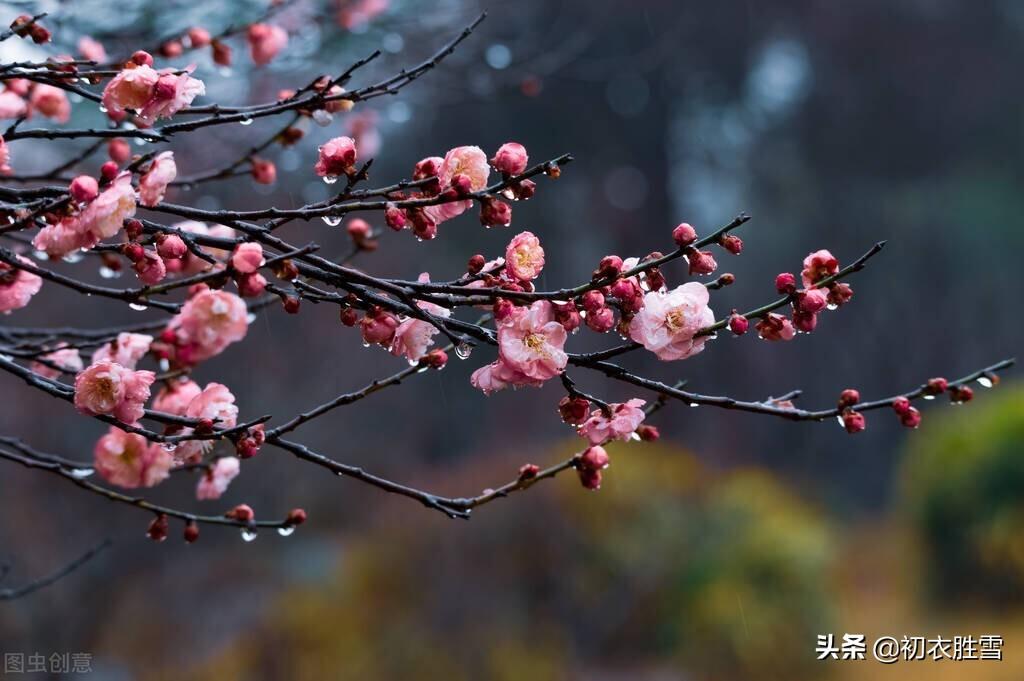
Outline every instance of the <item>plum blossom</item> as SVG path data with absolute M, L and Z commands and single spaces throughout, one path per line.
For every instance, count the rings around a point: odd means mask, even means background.
M 91 363 L 95 364 L 102 361 L 109 361 L 114 362 L 128 369 L 135 369 L 138 361 L 144 357 L 149 350 L 154 337 L 145 334 L 121 332 L 115 340 L 100 347 L 92 354 Z
M 152 408 L 157 411 L 180 416 L 184 416 L 191 401 L 203 391 L 194 380 L 189 380 L 172 382 L 162 388 L 157 394 L 152 404 Z
M 222 225 L 208 226 L 203 222 L 187 220 L 171 225 L 175 228 L 188 233 L 197 235 L 228 239 L 234 238 L 235 233 L 232 228 Z M 215 267 L 190 251 L 182 257 L 182 274 L 197 274 Z M 203 247 L 202 250 L 213 257 L 220 259 L 226 258 L 227 254 L 226 250 L 210 247 Z
M 173 464 L 173 458 L 171 453 L 158 444 L 151 444 L 141 435 L 131 434 L 112 426 L 107 433 L 99 439 L 94 450 L 94 461 L 96 470 L 104 479 L 112 484 L 125 488 L 152 487 L 166 479 Z
M 164 151 L 157 155 L 147 172 L 140 178 L 139 187 L 140 203 L 144 206 L 151 207 L 156 205 L 163 200 L 167 187 L 177 176 L 177 169 L 173 151 Z
M 641 344 L 661 359 L 668 361 L 688 358 L 702 351 L 707 337 L 694 335 L 701 329 L 714 323 L 714 314 L 708 306 L 709 295 L 706 286 L 696 282 L 688 282 L 669 292 L 651 291 L 644 296 L 642 308 L 635 315 L 630 323 L 629 332 L 631 339 Z
M 839 268 L 838 260 L 827 250 L 823 249 L 811 253 L 803 260 L 803 269 L 801 273 L 802 282 L 805 288 L 810 288 L 820 280 L 837 273 Z
M 756 323 L 755 328 L 762 339 L 773 341 L 788 341 L 793 339 L 797 333 L 792 322 L 784 316 L 773 313 L 770 313 Z
M 70 103 L 64 90 L 51 85 L 43 84 L 36 84 L 32 89 L 29 99 L 29 105 L 33 111 L 37 111 L 43 115 L 59 123 L 65 123 L 69 120 L 71 108 Z
M 528 385 L 537 386 L 561 373 L 569 359 L 563 349 L 567 336 L 565 328 L 554 319 L 553 307 L 549 301 L 536 301 L 528 308 L 516 307 L 500 324 L 498 330 L 499 357 L 497 361 L 474 372 L 471 378 L 471 384 L 488 394 L 511 385 L 516 386 Z
M 186 363 L 199 362 L 219 354 L 229 345 L 245 337 L 248 325 L 246 304 L 240 297 L 227 291 L 209 289 L 200 292 L 186 302 L 179 313 L 172 320 L 169 327 L 177 336 L 179 346 L 189 349 Z
M 440 167 L 438 175 L 443 188 L 451 187 L 453 178 L 457 175 L 464 175 L 469 178 L 471 191 L 475 192 L 486 188 L 490 169 L 485 153 L 477 146 L 461 146 L 447 152 Z
M 19 118 L 27 116 L 28 110 L 26 101 L 18 94 L 10 89 L 0 92 L 0 119 L 6 119 Z
M 193 398 L 186 409 L 185 416 L 198 419 L 210 419 L 218 428 L 233 428 L 237 423 L 238 408 L 235 404 L 235 398 L 228 388 L 222 384 L 213 382 L 208 384 L 200 393 Z
M 606 415 L 601 409 L 595 409 L 590 416 L 579 428 L 578 433 L 593 445 L 599 445 L 611 440 L 629 440 L 633 434 L 643 421 L 646 415 L 642 408 L 646 401 L 639 399 L 631 399 L 624 403 L 614 403 L 609 405 L 611 415 Z
M 107 61 L 107 54 L 103 45 L 99 42 L 89 36 L 82 36 L 79 40 L 77 44 L 78 51 L 84 59 L 102 63 Z
M 142 252 L 142 257 L 134 262 L 133 267 L 140 281 L 149 286 L 157 284 L 166 277 L 167 271 L 164 261 L 155 251 L 147 249 Z
M 262 246 L 258 243 L 246 242 L 237 246 L 232 256 L 231 261 L 232 267 L 241 274 L 249 274 L 257 271 L 265 262 Z
M 5 262 L 0 262 L 0 312 L 7 313 L 25 307 L 33 296 L 41 289 L 42 279 L 36 274 L 12 266 Z M 22 256 L 16 256 L 19 262 L 28 265 L 32 265 L 31 261 Z
M 437 328 L 429 322 L 410 317 L 400 323 L 394 332 L 389 351 L 396 356 L 405 356 L 410 363 L 415 364 L 425 355 L 432 342 L 432 338 L 439 332 Z M 426 301 L 417 301 L 418 308 L 436 317 L 447 318 L 452 314 L 450 310 Z M 422 273 L 418 280 L 423 283 L 430 282 L 428 273 Z
M 141 126 L 149 126 L 157 119 L 171 117 L 182 109 L 190 105 L 197 96 L 205 94 L 205 86 L 202 81 L 191 77 L 194 66 L 188 66 L 185 73 L 176 74 L 170 69 L 162 70 L 153 91 L 153 96 L 139 112 L 138 117 Z
M 145 65 L 136 65 L 131 68 L 125 68 L 106 85 L 102 97 L 102 105 L 107 111 L 108 116 L 115 121 L 123 120 L 128 110 L 139 111 L 152 99 L 155 87 L 160 76 L 152 67 Z
M 353 138 L 341 136 L 330 140 L 320 147 L 318 160 L 314 168 L 317 175 L 321 177 L 335 177 L 352 172 L 357 156 L 357 151 Z
M 61 347 L 40 357 L 41 360 L 46 360 L 48 364 L 37 361 L 32 362 L 30 369 L 35 373 L 49 379 L 56 379 L 63 373 L 76 373 L 82 370 L 83 363 L 77 348 Z
M 265 65 L 274 59 L 277 55 L 288 43 L 288 33 L 280 27 L 272 24 L 258 23 L 250 26 L 247 35 L 251 56 L 256 65 Z
M 75 383 L 74 404 L 81 413 L 88 415 L 108 414 L 130 425 L 136 423 L 144 412 L 144 403 L 150 398 L 150 388 L 156 377 L 152 371 L 134 371 L 109 360 L 102 360 L 91 365 L 76 376 Z
M 500 172 L 507 175 L 519 175 L 525 171 L 528 161 L 527 151 L 523 145 L 513 142 L 509 142 L 502 145 L 495 154 L 490 162 L 493 167 Z
M 120 230 L 124 220 L 134 215 L 136 208 L 135 192 L 131 184 L 131 174 L 126 172 L 118 175 L 108 188 L 101 193 L 78 215 L 65 218 L 58 223 L 42 228 L 33 241 L 34 247 L 45 252 L 52 257 L 61 257 L 75 250 L 90 248 L 102 239 L 112 237 Z
M 232 457 L 222 457 L 217 460 L 213 467 L 202 475 L 196 489 L 196 499 L 201 500 L 214 500 L 220 498 L 233 480 L 240 473 L 240 462 L 238 458 Z
M 515 236 L 508 244 L 505 255 L 506 271 L 514 278 L 521 281 L 530 281 L 537 278 L 543 269 L 545 262 L 545 256 L 544 251 L 540 244 L 540 239 L 530 232 L 526 231 Z

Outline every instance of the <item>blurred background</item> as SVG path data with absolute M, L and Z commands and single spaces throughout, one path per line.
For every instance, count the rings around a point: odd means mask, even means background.
M 206 529 L 196 545 L 145 539 L 149 516 L 79 492 L 43 474 L 7 465 L 0 469 L 0 558 L 12 562 L 11 583 L 47 573 L 107 536 L 114 546 L 68 579 L 28 598 L 0 605 L 0 650 L 92 653 L 96 679 L 864 679 L 1020 679 L 1024 673 L 1024 392 L 1012 374 L 964 408 L 928 403 L 919 432 L 906 431 L 887 410 L 869 414 L 867 431 L 850 438 L 834 422 L 808 424 L 673 404 L 656 415 L 662 441 L 614 449 L 602 490 L 587 493 L 570 474 L 479 510 L 471 522 L 456 521 L 265 449 L 218 502 L 194 502 L 192 480 L 178 476 L 152 493 L 160 501 L 213 514 L 245 501 L 267 518 L 304 505 L 311 521 L 287 539 L 270 533 L 246 544 L 234 532 Z M 576 159 L 557 181 L 543 180 L 533 201 L 515 204 L 512 228 L 483 231 L 471 213 L 444 225 L 432 243 L 386 232 L 378 250 L 355 263 L 378 275 L 453 279 L 473 252 L 498 256 L 510 236 L 526 228 L 541 236 L 548 257 L 541 288 L 579 283 L 609 253 L 638 256 L 671 248 L 671 228 L 685 220 L 705 233 L 748 211 L 742 256 L 715 255 L 738 282 L 711 298 L 718 315 L 770 301 L 776 272 L 797 270 L 807 252 L 828 247 L 846 264 L 883 238 L 889 245 L 852 283 L 853 303 L 822 318 L 815 333 L 781 345 L 721 336 L 695 359 L 668 364 L 636 355 L 628 366 L 666 381 L 686 379 L 693 390 L 756 400 L 802 387 L 807 407 L 830 405 L 845 386 L 878 398 L 912 388 L 933 375 L 957 377 L 1019 352 L 1024 331 L 1019 317 L 1024 100 L 1018 77 L 1024 53 L 1024 4 L 1003 1 L 896 0 L 679 3 L 666 0 L 491 3 L 356 0 L 298 3 L 274 19 L 293 34 L 286 52 L 268 67 L 254 69 L 239 38 L 231 70 L 215 67 L 205 52 L 185 55 L 210 93 L 197 104 L 260 102 L 381 48 L 385 55 L 353 80 L 356 87 L 420 61 L 487 8 L 490 16 L 452 58 L 395 97 L 359 105 L 324 128 L 311 124 L 301 145 L 266 153 L 278 166 L 278 184 L 264 188 L 245 177 L 169 194 L 169 200 L 209 208 L 291 207 L 328 197 L 330 190 L 311 173 L 318 143 L 343 133 L 355 136 L 363 157 L 375 156 L 371 184 L 407 178 L 415 161 L 469 143 L 491 152 L 509 139 L 525 144 L 534 162 L 572 151 Z M 509 480 L 525 461 L 549 465 L 570 455 L 579 442 L 555 415 L 560 386 L 482 396 L 467 383 L 470 371 L 494 358 L 480 348 L 470 357 L 307 425 L 299 438 L 336 459 L 446 495 L 466 496 Z M 401 369 L 405 361 L 362 345 L 331 308 L 304 305 L 301 315 L 261 314 L 242 345 L 200 367 L 196 380 L 224 382 L 238 395 L 243 417 L 291 414 Z M 121 2 L 31 2 L 51 12 L 57 52 L 72 53 L 79 34 L 93 35 L 116 57 L 197 24 L 214 31 L 259 17 L 265 3 Z M 827 633 L 904 636 L 1003 635 L 1004 662 L 816 662 L 816 636 Z M 88 459 L 101 426 L 1 375 L 0 430 L 67 457 Z M 106 326 L 157 317 L 107 301 L 73 299 L 52 285 L 7 324 Z M 181 175 L 221 166 L 280 124 L 262 119 L 249 126 L 216 127 L 172 140 Z M 47 170 L 85 144 L 16 142 L 11 163 L 20 171 Z M 285 238 L 322 243 L 326 256 L 348 249 L 344 229 L 319 222 L 288 226 Z M 650 396 L 577 372 L 583 388 L 614 401 Z M 47 55 L 22 41 L 6 41 L 4 60 Z M 103 115 L 83 102 L 70 125 L 103 125 Z M 608 340 L 583 332 L 569 342 L 574 351 L 598 348 Z M 29 3 L 0 3 L 6 23 Z M 665 271 L 671 285 L 685 274 L 675 265 Z

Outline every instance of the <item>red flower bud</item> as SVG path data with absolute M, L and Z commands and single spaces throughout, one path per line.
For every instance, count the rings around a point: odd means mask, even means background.
M 799 331 L 806 333 L 811 333 L 816 327 L 818 316 L 817 314 L 800 311 L 794 311 L 792 317 L 793 326 Z
M 563 422 L 573 425 L 579 425 L 586 421 L 589 416 L 590 410 L 590 403 L 587 399 L 580 397 L 573 397 L 565 396 L 559 403 L 558 407 L 559 413 Z
M 843 412 L 841 417 L 842 423 L 848 433 L 853 434 L 863 431 L 866 427 L 866 421 L 864 415 L 847 407 Z
M 973 389 L 966 386 L 958 385 L 950 388 L 949 393 L 950 399 L 953 404 L 961 404 L 969 401 L 973 399 Z
M 225 517 L 245 523 L 251 522 L 255 516 L 253 509 L 249 506 L 245 504 L 239 504 L 225 514 Z
M 645 424 L 641 424 L 635 431 L 641 440 L 649 442 L 657 441 L 660 437 L 660 432 L 656 426 Z
M 687 223 L 681 223 L 673 230 L 672 235 L 674 242 L 680 247 L 686 247 L 697 241 L 697 234 L 695 229 Z
M 74 178 L 69 186 L 69 191 L 72 197 L 76 202 L 83 203 L 93 200 L 98 194 L 98 183 L 96 179 L 87 175 L 81 175 Z
M 241 459 L 248 459 L 258 455 L 260 446 L 254 437 L 244 437 L 239 439 L 236 445 L 236 451 Z
M 481 202 L 480 222 L 487 227 L 496 226 L 506 226 L 510 224 L 512 219 L 512 215 L 511 206 L 507 203 L 492 197 L 486 197 Z
M 292 526 L 297 526 L 306 522 L 307 518 L 307 514 L 305 510 L 301 508 L 295 508 L 290 511 L 287 517 L 287 523 Z
M 710 251 L 691 251 L 686 256 L 689 263 L 689 274 L 704 275 L 712 273 L 717 269 L 717 263 Z
M 599 470 L 592 470 L 579 468 L 577 472 L 583 487 L 590 490 L 596 490 L 600 489 L 602 481 L 602 472 Z
M 615 325 L 615 317 L 611 308 L 604 307 L 587 313 L 586 324 L 592 330 L 598 333 L 604 333 L 611 330 Z
M 786 272 L 778 275 L 775 280 L 776 291 L 781 294 L 788 295 L 794 293 L 796 289 L 796 279 L 794 274 Z
M 144 259 L 145 255 L 145 251 L 142 245 L 137 242 L 132 241 L 127 243 L 122 246 L 122 251 L 127 258 L 133 262 L 138 262 Z
M 532 479 L 536 477 L 540 470 L 539 466 L 532 464 L 525 464 L 518 470 L 518 480 L 523 481 Z
M 582 321 L 577 308 L 574 302 L 570 301 L 563 303 L 553 303 L 554 319 L 559 322 L 570 333 L 574 331 L 580 327 Z
M 169 527 L 167 515 L 162 513 L 156 516 L 149 526 L 147 532 L 148 537 L 154 541 L 161 542 L 165 540 L 167 536 Z
M 340 320 L 345 326 L 352 327 L 356 325 L 359 321 L 358 311 L 350 307 L 341 308 L 340 315 Z
M 893 400 L 892 407 L 895 412 L 899 415 L 902 415 L 911 409 L 911 404 L 909 399 L 903 396 L 899 396 Z
M 198 540 L 200 533 L 198 525 L 194 521 L 190 521 L 186 526 L 184 532 L 184 540 L 188 543 L 193 543 Z
M 492 307 L 492 313 L 496 321 L 500 322 L 508 318 L 512 313 L 515 307 L 515 305 L 510 300 L 503 298 L 497 298 Z
M 928 380 L 924 389 L 925 394 L 934 396 L 941 394 L 947 390 L 948 386 L 948 382 L 945 378 L 937 377 Z
M 470 274 L 476 274 L 483 270 L 486 263 L 485 257 L 481 254 L 474 254 L 469 260 L 467 266 L 467 272 Z
M 100 172 L 101 178 L 105 184 L 110 182 L 118 175 L 119 171 L 118 165 L 112 161 L 107 161 L 101 167 Z
M 607 467 L 610 463 L 610 459 L 605 449 L 599 445 L 595 445 L 590 447 L 581 454 L 578 459 L 578 468 L 585 470 L 598 471 Z
M 107 144 L 108 155 L 110 160 L 120 165 L 127 162 L 131 156 L 131 148 L 127 141 L 121 138 L 114 138 Z
M 743 243 L 741 239 L 734 235 L 727 235 L 720 238 L 720 243 L 723 248 L 734 255 L 739 255 L 742 251 L 743 247 Z
M 843 390 L 840 394 L 838 404 L 840 408 L 851 406 L 857 404 L 860 400 L 860 393 L 855 389 L 848 388 Z
M 909 407 L 905 412 L 898 414 L 902 425 L 909 428 L 917 428 L 921 421 L 921 413 L 915 407 Z
M 430 351 L 424 356 L 423 361 L 426 366 L 437 369 L 443 368 L 448 363 L 448 354 L 443 349 L 435 348 Z
M 282 303 L 284 311 L 289 314 L 296 314 L 300 311 L 301 302 L 298 297 L 291 296 L 287 296 L 282 299 Z
M 745 317 L 734 311 L 729 318 L 729 328 L 732 333 L 738 336 L 745 334 L 749 327 L 749 320 Z
M 613 278 L 618 276 L 622 272 L 623 264 L 622 258 L 616 255 L 610 255 L 603 257 L 597 268 L 593 273 L 593 279 Z
M 605 305 L 605 297 L 599 290 L 591 290 L 584 293 L 581 298 L 581 305 L 588 313 L 592 313 L 604 307 Z

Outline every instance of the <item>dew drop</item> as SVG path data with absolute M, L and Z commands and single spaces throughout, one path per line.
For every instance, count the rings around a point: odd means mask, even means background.
M 285 537 L 292 535 L 295 531 L 295 526 L 284 526 L 277 529 L 277 532 L 280 536 Z
M 94 474 L 94 469 L 90 468 L 79 468 L 77 469 L 72 469 L 70 472 L 71 476 L 76 479 L 84 479 Z
M 828 310 L 833 311 L 837 309 L 838 309 L 838 305 L 837 305 L 833 303 L 828 303 L 827 306 L 826 306 Z
M 137 311 L 144 311 L 148 309 L 148 306 L 142 304 L 136 303 L 130 303 L 129 305 L 130 309 Z
M 108 111 L 107 107 L 100 105 L 98 108 L 100 112 L 105 114 L 109 112 Z
M 33 257 L 40 261 L 46 262 L 50 259 L 47 253 L 43 251 L 37 251 L 39 250 L 33 252 Z
M 472 351 L 472 347 L 469 343 L 465 342 L 461 342 L 456 346 L 455 351 L 458 358 L 464 360 L 470 357 Z
M 121 272 L 110 268 L 105 266 L 101 266 L 99 270 L 99 274 L 101 278 L 106 279 L 115 279 L 121 277 Z
M 331 185 L 335 184 L 338 180 L 338 176 L 334 175 L 325 175 L 322 179 L 325 184 Z
M 174 452 L 177 448 L 177 444 L 170 442 L 162 444 L 162 448 L 166 451 L 170 452 Z
M 248 126 L 252 124 L 253 123 L 253 119 L 249 117 L 245 117 L 238 122 L 242 126 Z
M 323 216 L 322 221 L 329 226 L 333 227 L 338 226 L 341 222 L 341 218 L 337 216 Z
M 252 528 L 243 528 L 240 533 L 242 538 L 244 542 L 252 542 L 257 538 L 258 534 L 256 530 Z
M 144 138 L 138 137 L 134 139 L 134 141 L 135 145 L 140 147 L 144 146 L 148 144 L 148 140 Z
M 313 119 L 319 126 L 324 127 L 330 124 L 333 120 L 332 114 L 323 109 L 319 109 L 313 112 Z
M 837 415 L 836 418 L 839 425 L 845 430 L 845 424 L 841 415 Z
M 251 324 L 256 320 L 257 316 L 255 313 L 251 312 L 247 314 L 246 319 L 247 324 Z
M 161 371 L 168 371 L 170 367 L 170 361 L 166 358 L 162 358 L 159 362 L 159 367 Z
M 696 408 L 700 406 L 699 404 L 695 402 L 692 402 L 688 405 L 692 408 Z
M 79 251 L 72 251 L 65 255 L 62 259 L 63 262 L 72 264 L 80 262 L 84 258 L 83 254 Z
M 982 376 L 977 379 L 978 383 L 985 388 L 992 388 L 994 385 L 993 381 L 987 376 Z
M 935 396 L 933 395 L 927 394 L 923 396 L 923 399 L 928 400 L 934 400 L 935 398 Z

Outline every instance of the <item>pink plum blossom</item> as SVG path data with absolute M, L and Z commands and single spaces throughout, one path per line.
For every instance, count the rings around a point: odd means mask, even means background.
M 822 279 L 837 273 L 839 268 L 838 260 L 827 250 L 823 249 L 811 253 L 803 260 L 803 268 L 801 276 L 804 287 L 810 288 L 815 284 Z
M 167 187 L 177 176 L 177 169 L 173 151 L 164 151 L 157 155 L 147 172 L 140 178 L 139 189 L 140 203 L 144 206 L 151 207 L 156 205 L 163 200 Z
M 539 239 L 530 232 L 526 231 L 515 236 L 508 244 L 505 255 L 506 271 L 513 277 L 521 281 L 529 281 L 537 278 L 543 269 L 545 262 L 545 255 Z
M 490 162 L 493 167 L 500 172 L 507 175 L 519 175 L 525 171 L 528 161 L 527 151 L 523 145 L 513 142 L 509 142 L 502 145 L 495 154 Z
M 92 200 L 98 196 L 99 190 L 98 182 L 94 177 L 87 175 L 81 175 L 74 178 L 69 185 L 69 192 L 75 201 L 81 203 L 86 203 Z
M 708 306 L 709 295 L 706 286 L 696 282 L 688 282 L 669 292 L 656 291 L 647 293 L 643 300 L 643 306 L 635 315 L 630 323 L 629 332 L 631 339 L 641 344 L 661 359 L 668 361 L 688 358 L 703 350 L 707 337 L 694 335 L 701 329 L 714 323 L 714 314 Z
M 494 362 L 478 369 L 471 375 L 471 385 L 488 395 L 492 393 L 503 389 L 511 385 L 516 387 L 525 386 L 540 387 L 543 381 L 532 378 L 512 367 L 499 358 Z
M 438 174 L 443 188 L 451 187 L 454 176 L 462 174 L 468 177 L 470 181 L 470 189 L 474 192 L 479 191 L 486 187 L 490 169 L 485 153 L 477 146 L 463 146 L 452 149 L 445 155 Z
M 66 123 L 70 117 L 71 107 L 65 91 L 52 85 L 42 84 L 36 84 L 32 89 L 29 99 L 29 105 L 33 111 L 37 111 L 43 115 L 59 123 Z
M 167 272 L 166 266 L 163 259 L 153 250 L 145 249 L 141 258 L 134 263 L 133 267 L 140 281 L 147 286 L 151 286 L 156 284 L 163 280 L 166 276 Z
M 61 257 L 75 250 L 90 248 L 102 239 L 112 237 L 120 230 L 124 220 L 134 215 L 136 208 L 135 192 L 131 184 L 131 174 L 127 172 L 119 174 L 108 188 L 101 193 L 78 215 L 65 218 L 56 224 L 45 227 L 38 233 L 33 241 L 34 247 L 45 252 L 52 257 Z
M 103 45 L 99 42 L 89 36 L 82 36 L 77 43 L 78 51 L 84 59 L 94 61 L 100 63 L 107 61 L 107 54 Z
M 172 454 L 159 444 L 151 444 L 141 435 L 127 433 L 114 426 L 97 442 L 94 452 L 94 461 L 96 470 L 104 479 L 112 484 L 125 488 L 152 487 L 166 479 L 173 464 Z
M 390 345 L 390 353 L 396 356 L 405 356 L 410 363 L 415 364 L 424 356 L 432 343 L 432 339 L 439 331 L 432 323 L 410 317 L 400 323 L 396 329 Z M 447 318 L 452 314 L 450 310 L 426 301 L 417 301 L 418 308 L 436 317 Z M 429 276 L 425 273 L 419 276 L 419 282 L 429 282 Z
M 354 140 L 350 137 L 340 136 L 330 140 L 320 147 L 318 160 L 314 168 L 317 175 L 321 177 L 336 177 L 352 171 L 357 158 L 357 152 Z
M 150 398 L 150 388 L 156 377 L 152 371 L 134 371 L 109 360 L 103 360 L 91 365 L 77 375 L 75 381 L 74 404 L 79 411 L 87 415 L 108 414 L 127 424 L 135 424 L 144 412 L 144 403 Z
M 251 56 L 256 65 L 264 65 L 273 60 L 276 56 L 288 43 L 288 33 L 280 27 L 272 24 L 258 23 L 250 26 L 247 35 Z
M 241 298 L 231 292 L 220 290 L 205 290 L 190 298 L 171 322 L 169 327 L 177 334 L 180 345 L 189 347 L 189 363 L 201 361 L 219 354 L 229 345 L 245 337 L 248 325 L 246 304 Z
M 569 359 L 563 349 L 567 336 L 565 328 L 555 320 L 551 302 L 542 300 L 534 302 L 529 308 L 516 307 L 500 324 L 498 330 L 499 357 L 497 361 L 476 371 L 471 378 L 471 384 L 487 393 L 502 389 L 508 385 L 526 385 L 537 386 L 561 373 Z
M 202 475 L 196 489 L 196 499 L 201 500 L 214 500 L 220 498 L 227 489 L 231 482 L 240 473 L 240 460 L 235 457 L 222 457 L 217 460 L 213 467 Z
M 236 236 L 234 230 L 224 225 L 217 225 L 209 226 L 199 221 L 187 220 L 171 225 L 176 229 L 200 236 L 207 236 L 228 239 L 232 239 Z M 183 256 L 182 267 L 182 274 L 195 274 L 209 270 L 214 266 L 189 251 Z M 228 253 L 222 249 L 210 247 L 203 247 L 202 250 L 213 257 L 220 259 L 227 257 Z
M 203 391 L 196 382 L 189 379 L 184 381 L 176 381 L 162 387 L 154 399 L 152 408 L 157 411 L 184 417 L 191 401 Z
M 238 272 L 242 274 L 249 274 L 257 271 L 265 262 L 262 247 L 259 243 L 246 242 L 237 246 L 232 256 L 231 261 L 232 267 Z
M 205 94 L 205 86 L 202 81 L 191 77 L 194 66 L 189 66 L 184 73 L 176 74 L 170 69 L 162 70 L 153 91 L 153 96 L 139 112 L 138 117 L 141 126 L 149 126 L 157 119 L 171 117 L 182 109 L 190 105 L 197 96 Z
M 23 97 L 9 89 L 0 93 L 0 119 L 7 119 L 20 118 L 27 115 L 28 111 L 27 104 Z
M 185 416 L 198 419 L 210 419 L 218 428 L 233 428 L 237 423 L 238 408 L 235 404 L 235 398 L 228 388 L 222 384 L 213 382 L 208 384 L 199 394 L 194 397 L 187 407 Z
M 102 104 L 110 118 L 115 121 L 124 120 L 127 110 L 140 111 L 152 99 L 156 85 L 160 75 L 148 65 L 137 65 L 132 68 L 125 68 L 106 85 L 102 97 Z
M 91 359 L 91 363 L 95 364 L 102 361 L 109 361 L 114 362 L 128 369 L 135 369 L 138 361 L 144 357 L 149 350 L 154 338 L 150 335 L 126 332 L 121 332 L 114 341 L 103 345 L 94 352 Z
M 646 401 L 638 399 L 631 399 L 624 403 L 609 404 L 611 415 L 609 416 L 599 409 L 592 411 L 591 416 L 580 426 L 578 433 L 593 445 L 599 445 L 612 440 L 629 440 L 632 435 L 643 421 L 646 415 L 642 408 Z
M 30 365 L 30 369 L 35 373 L 49 379 L 56 379 L 63 373 L 75 374 L 83 369 L 83 362 L 77 349 L 64 347 L 42 355 L 40 359 L 45 360 L 50 364 L 60 368 L 55 368 L 36 360 Z
M 0 312 L 7 313 L 25 307 L 33 296 L 41 289 L 42 279 L 36 274 L 17 268 L 13 267 L 5 262 L 0 262 Z M 32 262 L 22 256 L 16 256 L 19 262 L 31 266 Z

